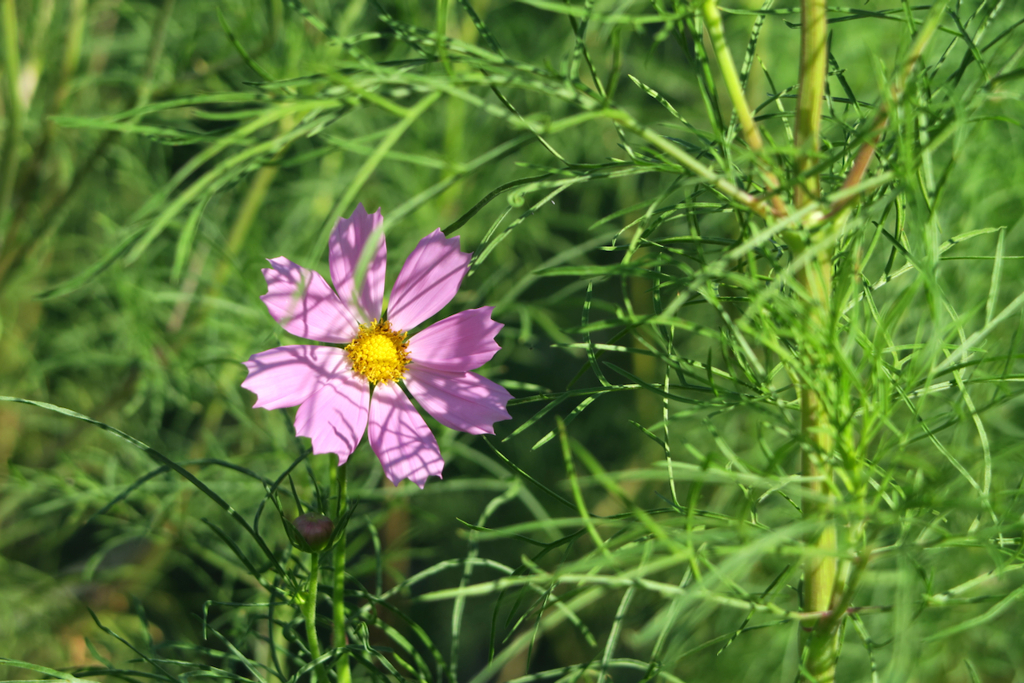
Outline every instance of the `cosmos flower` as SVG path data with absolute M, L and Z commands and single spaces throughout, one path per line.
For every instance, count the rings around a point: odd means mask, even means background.
M 329 261 L 333 290 L 322 276 L 283 257 L 268 259 L 271 267 L 263 270 L 269 289 L 262 298 L 272 316 L 291 334 L 329 345 L 289 345 L 254 354 L 245 364 L 250 374 L 241 385 L 258 396 L 255 406 L 270 409 L 299 406 L 295 419 L 296 434 L 311 438 L 314 454 L 335 453 L 343 465 L 366 433 L 387 477 L 395 484 L 408 478 L 422 488 L 429 475 L 441 476 L 443 464 L 436 439 L 401 385 L 441 424 L 470 434 L 494 434 L 493 423 L 510 417 L 505 406 L 512 396 L 501 386 L 471 371 L 491 359 L 499 348 L 493 338 L 503 325 L 491 320 L 492 307 L 465 310 L 437 322 L 410 336 L 409 332 L 450 303 L 469 267 L 470 254 L 460 252 L 458 237 L 446 238 L 439 229 L 423 238 L 408 257 L 392 289 L 385 316 L 383 312 L 386 253 L 380 210 L 370 216 L 360 204 L 350 218 L 340 218 L 329 239 Z M 364 251 L 372 254 L 368 265 L 359 263 Z M 362 264 L 366 276 L 356 277 Z

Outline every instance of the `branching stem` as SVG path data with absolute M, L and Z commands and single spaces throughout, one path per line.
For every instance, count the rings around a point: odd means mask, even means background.
M 910 75 L 938 28 L 947 2 L 943 1 L 933 6 L 914 42 L 892 87 L 890 95 L 890 102 L 883 102 L 870 126 L 853 164 L 842 186 L 844 190 L 854 187 L 862 181 L 882 134 L 889 123 L 890 107 L 902 101 Z M 830 208 L 829 217 L 835 216 L 858 198 L 858 195 L 852 194 L 836 202 Z
M 781 185 L 776 175 L 762 156 L 764 145 L 760 131 L 752 112 L 747 102 L 740 76 L 725 38 L 722 17 L 717 5 L 717 0 L 704 0 L 702 7 L 703 18 L 712 42 L 728 92 L 734 106 L 743 136 L 748 146 L 758 157 L 758 164 L 766 185 L 771 192 L 772 213 L 779 217 L 787 213 L 784 202 L 778 194 Z

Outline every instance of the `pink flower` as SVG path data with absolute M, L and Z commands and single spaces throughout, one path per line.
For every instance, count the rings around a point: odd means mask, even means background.
M 329 258 L 333 290 L 321 275 L 281 257 L 268 260 L 272 267 L 263 270 L 269 292 L 261 297 L 272 315 L 289 333 L 333 346 L 288 345 L 254 354 L 245 364 L 250 374 L 241 385 L 259 396 L 255 406 L 270 409 L 299 406 L 295 420 L 296 434 L 311 438 L 314 454 L 335 453 L 343 465 L 368 430 L 369 442 L 393 484 L 408 478 L 422 488 L 430 475 L 441 476 L 443 464 L 436 439 L 398 382 L 402 383 L 425 410 L 443 425 L 472 434 L 494 434 L 493 422 L 510 418 L 505 406 L 512 395 L 495 383 L 471 372 L 491 359 L 499 348 L 493 338 L 503 325 L 491 319 L 492 306 L 462 311 L 433 324 L 408 338 L 408 331 L 430 318 L 451 301 L 468 269 L 470 255 L 459 251 L 459 238 L 446 238 L 438 229 L 423 238 L 408 257 L 392 290 L 385 318 L 382 314 L 386 260 L 381 210 L 370 216 L 360 204 L 350 218 L 339 220 L 329 240 Z M 357 274 L 364 249 L 372 253 L 361 279 Z

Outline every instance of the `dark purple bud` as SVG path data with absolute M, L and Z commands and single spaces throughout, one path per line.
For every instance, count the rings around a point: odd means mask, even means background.
M 334 527 L 333 522 L 327 516 L 317 513 L 310 512 L 299 516 L 292 523 L 295 529 L 308 545 L 310 551 L 317 552 L 324 549 L 331 537 Z

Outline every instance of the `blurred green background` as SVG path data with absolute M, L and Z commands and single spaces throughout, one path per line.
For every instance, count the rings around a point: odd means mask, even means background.
M 387 219 L 390 285 L 414 243 L 433 228 L 453 226 L 491 192 L 513 181 L 551 173 L 557 159 L 535 137 L 459 97 L 444 96 L 415 119 L 381 106 L 356 106 L 333 92 L 368 68 L 444 71 L 411 63 L 420 57 L 382 17 L 429 32 L 438 26 L 435 4 L 260 0 L 1 0 L 5 11 L 4 228 L 0 267 L 0 394 L 56 404 L 120 429 L 188 468 L 250 521 L 265 498 L 264 480 L 275 481 L 309 446 L 293 434 L 289 412 L 252 410 L 253 396 L 239 388 L 248 355 L 290 341 L 261 305 L 263 259 L 281 255 L 324 271 L 326 230 L 359 202 Z M 266 603 L 266 589 L 234 558 L 225 536 L 251 550 L 226 514 L 183 479 L 99 428 L 30 406 L 0 403 L 0 656 L 56 667 L 120 666 L 135 655 L 107 630 L 174 660 L 220 662 L 228 641 L 259 661 L 267 622 L 262 609 L 228 603 Z M 450 310 L 493 304 L 503 349 L 483 371 L 521 397 L 600 385 L 578 343 L 589 278 L 566 270 L 544 278 L 546 267 L 615 265 L 626 230 L 656 198 L 680 191 L 676 174 L 654 170 L 572 183 L 544 202 L 544 190 L 504 191 L 456 228 L 465 251 L 493 248 L 474 268 Z M 483 527 L 541 520 L 527 534 L 550 541 L 580 522 L 532 483 L 519 484 L 483 440 L 435 426 L 447 465 L 444 480 L 392 488 L 365 443 L 349 461 L 357 508 L 351 530 L 350 573 L 376 593 L 480 543 L 479 554 L 516 568 L 538 548 L 512 535 L 474 539 L 470 527 L 501 493 L 510 497 Z M 962 330 L 984 325 L 995 253 L 1004 254 L 997 310 L 1008 304 L 1022 278 L 1024 183 L 1021 90 L 1012 83 L 965 116 L 933 163 L 943 183 L 934 217 L 911 213 L 905 229 L 933 223 L 936 240 L 987 227 L 1007 227 L 956 248 L 938 273 Z M 622 74 L 615 100 L 638 120 L 674 137 L 714 129 L 701 94 L 693 38 L 658 23 L 606 22 L 586 33 L 598 72 Z M 792 680 L 796 625 L 745 633 L 720 656 L 725 641 L 701 645 L 743 627 L 743 611 L 707 608 L 672 631 L 670 669 L 685 680 Z M 921 681 L 1024 681 L 1021 604 L 1016 597 L 981 627 L 930 646 L 918 641 L 900 651 Z M 833 24 L 832 53 L 847 83 L 862 102 L 878 102 L 908 38 L 904 4 L 871 0 Z M 663 449 L 634 425 L 654 426 L 663 418 L 661 398 L 642 389 L 605 395 L 578 414 L 570 431 L 610 471 L 626 471 L 661 459 Z M 472 6 L 510 58 L 557 72 L 575 50 L 574 18 L 537 3 L 484 0 Z M 880 568 L 875 580 L 881 602 L 900 586 L 917 599 L 1015 562 L 978 546 L 956 551 L 939 543 Z M 672 451 L 684 460 L 725 443 L 754 469 L 772 429 L 791 429 L 778 416 L 742 409 L 700 412 L 673 422 Z M 619 597 L 586 607 L 583 625 L 563 624 L 492 672 L 501 681 L 600 658 Z M 780 11 L 764 21 L 747 90 L 769 132 L 782 141 L 790 121 L 768 96 L 794 86 L 798 45 L 795 14 Z M 571 498 L 557 437 L 534 447 L 579 401 L 563 401 L 507 442 L 548 400 L 518 403 L 491 443 L 535 479 Z M 1022 416 L 1018 395 L 998 389 L 984 408 L 1005 525 L 988 532 L 1019 538 Z M 937 517 L 978 504 L 955 470 L 923 439 L 907 443 L 891 467 L 920 488 Z M 460 680 L 470 680 L 488 661 L 491 638 L 529 631 L 534 621 L 515 622 L 513 596 L 495 614 L 494 595 L 468 601 L 457 659 Z M 412 595 L 459 585 L 461 569 L 438 571 L 394 600 L 449 657 L 452 602 L 417 602 Z M 624 157 L 622 141 L 607 120 L 548 136 L 568 169 Z M 590 318 L 613 319 L 616 308 L 651 309 L 651 291 L 642 268 L 594 278 Z M 955 609 L 939 614 L 918 601 L 914 615 L 896 615 L 926 634 L 985 612 L 1021 583 L 995 576 Z M 953 419 L 940 438 L 975 474 L 982 465 L 970 414 L 954 397 L 929 407 L 936 420 Z M 645 594 L 622 625 L 621 654 L 645 662 L 663 601 Z M 1013 2 L 952 3 L 955 17 L 993 16 L 989 39 L 1009 29 L 1008 50 L 1019 43 L 1022 9 Z M 523 87 L 512 103 L 522 115 L 556 118 L 575 111 L 563 98 Z M 328 479 L 332 456 L 314 456 L 294 469 L 293 484 L 307 505 Z M 847 679 L 868 680 L 893 643 L 887 640 L 844 652 Z M 743 516 L 740 489 L 725 482 L 701 493 L 707 511 Z M 470 45 L 487 44 L 463 6 L 448 7 L 447 35 Z M 619 354 L 615 362 L 643 381 L 660 382 L 665 370 L 651 355 Z M 1005 378 L 1020 370 L 1018 315 L 993 340 L 1006 359 Z M 909 339 L 921 338 L 934 304 L 921 294 L 899 323 Z M 765 551 L 764 564 L 738 570 L 763 591 L 788 561 Z M 722 356 L 713 339 L 677 336 L 679 354 L 699 361 Z M 278 514 L 267 504 L 259 526 L 272 549 L 288 554 Z M 652 508 L 665 504 L 668 488 L 639 477 L 629 492 Z M 726 31 L 741 56 L 755 16 L 728 13 Z M 736 239 L 737 229 L 727 215 L 702 216 L 705 238 Z M 597 515 L 626 509 L 590 480 L 586 497 Z M 408 112 L 421 98 L 397 85 L 376 92 Z M 625 75 L 633 75 L 666 99 L 693 128 L 687 129 Z M 659 4 L 597 3 L 608 14 L 643 14 Z M 697 324 L 714 325 L 715 312 L 694 304 L 682 314 Z M 583 553 L 570 542 L 543 559 L 548 567 Z M 610 325 L 595 341 L 637 344 Z M 932 61 L 957 32 L 949 19 Z M 500 110 L 498 97 L 479 86 L 476 95 Z M 872 617 L 887 632 L 896 617 L 884 612 Z M 849 106 L 826 125 L 841 132 Z M 30 676 L 26 670 L 0 667 L 4 678 Z M 397 617 L 386 617 L 400 633 L 415 633 Z M 878 210 L 870 218 L 888 226 L 895 218 Z M 664 234 L 689 235 L 685 220 Z M 497 576 L 479 568 L 472 581 Z M 968 49 L 956 45 L 953 67 Z M 641 680 L 643 667 L 621 678 Z

